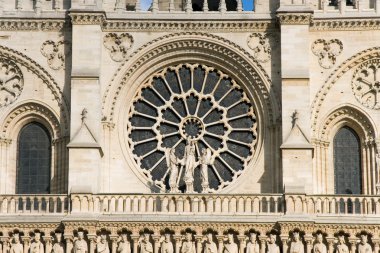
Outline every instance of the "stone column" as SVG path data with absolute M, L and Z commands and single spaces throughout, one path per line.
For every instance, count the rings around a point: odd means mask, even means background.
M 152 236 L 152 237 L 154 241 L 154 253 L 159 253 L 160 243 L 160 235 L 156 234 Z
M 263 235 L 261 235 L 260 237 L 259 235 L 260 245 L 260 253 L 265 253 L 266 251 L 266 247 L 267 237 Z
M 246 240 L 245 235 L 240 235 L 238 236 L 239 244 L 239 251 L 240 253 L 244 253 L 244 250 L 246 246 Z
M 66 244 L 66 253 L 70 253 L 72 252 L 73 244 L 73 239 L 74 239 L 72 235 L 66 235 L 65 233 L 64 237 Z
M 137 253 L 138 251 L 138 245 L 139 235 L 134 234 L 134 235 L 131 236 L 131 238 L 133 242 L 133 252 L 131 253 Z
M 116 253 L 117 249 L 117 244 L 118 236 L 116 235 L 111 235 L 110 238 L 112 243 L 111 246 L 111 253 Z
M 100 69 L 101 63 L 101 54 L 103 47 L 103 35 L 101 26 L 105 18 L 104 13 L 97 11 L 97 7 L 89 4 L 85 4 L 73 3 L 72 8 L 76 8 L 70 12 L 72 27 L 72 62 L 71 85 L 71 99 L 70 142 L 67 146 L 69 151 L 69 182 L 68 189 L 69 193 L 96 193 L 102 190 L 100 188 L 102 178 L 100 174 L 102 164 L 101 159 L 103 154 L 99 141 L 101 138 L 101 116 L 102 118 L 101 105 Z M 92 21 L 86 22 L 82 22 L 83 18 Z
M 326 237 L 326 238 L 328 245 L 328 253 L 334 253 L 334 243 L 335 239 L 332 235 L 331 237 Z
M 0 240 L 2 243 L 2 245 L 1 244 L 0 247 L 2 246 L 2 250 L 3 253 L 7 253 L 9 249 L 7 248 L 9 248 L 10 238 L 7 236 L 2 236 L 1 235 Z
M 224 244 L 223 239 L 224 241 L 224 236 L 222 235 L 217 235 L 218 245 L 218 253 L 223 253 Z
M 175 234 L 173 237 L 175 241 L 175 253 L 180 253 L 181 239 L 181 235 L 179 234 Z
M 310 86 L 309 82 L 310 78 L 309 62 L 310 50 L 309 28 L 312 17 L 312 10 L 307 10 L 308 6 L 289 5 L 288 6 L 279 8 L 277 12 L 281 27 L 281 57 L 282 99 L 282 134 L 283 138 L 281 147 L 282 153 L 282 158 L 283 184 L 285 188 L 285 193 L 313 193 L 313 175 L 312 171 L 313 165 L 313 147 L 310 143 L 311 131 L 310 90 Z
M 93 234 L 91 235 L 89 235 L 87 236 L 89 240 L 89 253 L 95 253 L 96 249 L 97 236 Z
M 288 235 L 280 235 L 280 236 L 282 243 L 282 251 L 283 253 L 287 253 L 288 251 Z
M 313 243 L 313 236 L 309 234 L 306 234 L 304 238 L 306 242 L 306 247 L 307 253 L 312 253 Z
M 202 253 L 202 235 L 196 235 L 195 237 L 196 243 L 196 247 L 197 253 Z
M 28 253 L 29 252 L 30 244 L 30 237 L 28 236 L 22 236 L 21 238 L 23 243 L 24 253 Z
M 350 237 L 349 240 L 350 246 L 351 244 L 350 251 L 352 253 L 356 253 L 356 248 L 357 238 L 355 237 Z
M 52 250 L 52 240 L 51 236 L 43 236 L 43 239 L 45 243 L 45 253 L 50 253 Z
M 374 245 L 374 253 L 379 253 L 380 239 L 380 238 L 373 238 L 372 241 Z

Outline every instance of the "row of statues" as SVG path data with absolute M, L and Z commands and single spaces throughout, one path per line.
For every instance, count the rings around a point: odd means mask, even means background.
M 170 193 L 179 193 L 179 182 L 181 175 L 182 170 L 185 169 L 183 178 L 186 185 L 186 193 L 194 193 L 194 173 L 196 168 L 200 166 L 201 183 L 202 189 L 202 193 L 206 193 L 210 192 L 208 174 L 208 166 L 213 165 L 214 161 L 210 148 L 204 148 L 201 150 L 201 154 L 197 162 L 196 157 L 196 149 L 194 141 L 188 140 L 185 149 L 184 155 L 182 159 L 176 156 L 175 152 L 175 148 L 167 149 L 165 153 L 167 166 L 170 172 L 169 181 Z
M 278 243 L 278 235 L 277 231 L 273 230 L 267 234 L 264 246 L 260 237 L 261 245 L 258 240 L 260 234 L 254 230 L 250 230 L 244 238 L 239 237 L 239 246 L 235 241 L 236 233 L 232 230 L 228 231 L 224 237 L 219 237 L 216 243 L 214 230 L 207 230 L 201 240 L 194 240 L 194 234 L 190 229 L 185 231 L 184 236 L 179 239 L 173 240 L 173 234 L 168 230 L 158 239 L 152 240 L 152 233 L 148 231 L 143 232 L 138 239 L 136 247 L 132 247 L 132 243 L 127 232 L 123 231 L 118 239 L 116 247 L 111 250 L 109 244 L 107 237 L 107 233 L 102 233 L 97 237 L 95 249 L 96 253 L 129 253 L 137 251 L 136 253 L 262 253 L 261 248 L 265 247 L 266 253 L 279 253 L 286 249 L 280 250 Z M 61 233 L 56 233 L 54 242 L 49 250 L 45 250 L 40 233 L 35 233 L 34 237 L 31 243 L 23 244 L 18 233 L 14 233 L 8 247 L 2 247 L 3 253 L 67 253 L 66 246 L 63 241 Z M 372 247 L 368 242 L 368 235 L 364 230 L 359 234 L 360 242 L 355 246 L 355 250 L 351 244 L 351 251 L 347 244 L 347 235 L 343 232 L 337 233 L 336 243 L 333 252 L 340 253 L 372 253 Z M 306 245 L 301 238 L 300 231 L 296 230 L 292 233 L 287 249 L 288 253 L 305 253 Z M 333 253 L 327 247 L 325 243 L 325 235 L 321 232 L 316 232 L 312 249 L 313 253 Z M 83 232 L 79 231 L 73 245 L 72 253 L 89 253 L 89 248 Z

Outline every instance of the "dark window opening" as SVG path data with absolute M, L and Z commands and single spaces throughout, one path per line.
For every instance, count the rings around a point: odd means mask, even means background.
M 329 5 L 330 6 L 338 6 L 338 0 L 330 0 Z M 354 5 L 353 0 L 346 0 L 346 5 L 348 6 L 352 6 Z
M 334 139 L 334 165 L 335 187 L 335 194 L 362 194 L 361 166 L 361 155 L 360 140 L 358 136 L 353 129 L 348 127 L 344 127 L 339 130 Z
M 34 122 L 23 127 L 20 132 L 18 142 L 17 172 L 16 193 L 19 194 L 46 194 L 50 193 L 50 180 L 51 158 L 51 138 L 46 128 L 40 124 Z

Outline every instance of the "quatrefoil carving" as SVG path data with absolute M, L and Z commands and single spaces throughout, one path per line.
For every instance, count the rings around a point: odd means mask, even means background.
M 103 40 L 104 45 L 109 51 L 110 56 L 114 61 L 118 62 L 122 61 L 126 58 L 128 51 L 132 46 L 134 41 L 132 36 L 131 35 L 127 33 L 123 33 L 119 35 L 115 33 L 108 33 L 104 38 L 104 42 Z
M 248 47 L 252 49 L 254 52 L 254 57 L 260 62 L 265 62 L 269 61 L 270 57 L 271 51 L 269 40 L 269 34 L 254 33 L 249 36 L 248 41 Z
M 42 55 L 46 57 L 47 59 L 48 64 L 52 69 L 57 70 L 64 68 L 65 62 L 65 58 L 69 53 L 69 47 L 70 43 L 64 40 L 59 41 L 55 42 L 51 40 L 48 40 L 43 43 L 41 47 L 41 51 Z
M 318 61 L 321 67 L 326 69 L 330 69 L 336 62 L 336 58 L 340 55 L 343 50 L 343 44 L 340 40 L 336 39 L 327 40 L 321 39 L 317 39 L 312 45 L 312 53 L 318 57 Z

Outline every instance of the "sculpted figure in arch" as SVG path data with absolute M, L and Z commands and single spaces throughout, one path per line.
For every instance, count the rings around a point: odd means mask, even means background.
M 217 245 L 216 244 L 213 239 L 213 232 L 211 231 L 207 231 L 204 240 L 204 253 L 218 253 Z
M 196 253 L 195 242 L 193 240 L 193 234 L 191 230 L 187 229 L 185 232 L 185 240 L 182 242 L 181 253 Z
M 320 231 L 319 230 L 316 234 L 315 242 L 316 240 L 316 242 L 313 247 L 313 253 L 327 253 L 327 248 L 325 244 L 323 242 L 323 233 Z
M 227 235 L 227 240 L 224 244 L 224 246 L 223 253 L 238 253 L 238 245 L 235 243 L 234 238 L 234 233 L 232 232 L 228 232 Z
M 174 251 L 173 243 L 172 242 L 171 237 L 171 233 L 167 232 L 165 232 L 163 236 L 160 238 L 161 248 L 161 253 L 173 253 Z
M 146 232 L 139 238 L 138 244 L 140 249 L 140 253 L 153 253 L 153 246 L 151 242 L 150 241 L 150 233 Z
M 366 231 L 362 231 L 360 234 L 360 241 L 358 245 L 358 253 L 372 253 L 372 248 L 370 244 L 368 242 L 368 233 Z
M 32 243 L 31 244 L 30 249 L 30 253 L 44 253 L 44 247 L 42 242 L 41 241 L 41 234 L 38 232 L 37 231 L 34 235 L 34 239 Z
M 62 234 L 60 233 L 55 233 L 55 241 L 52 249 L 52 253 L 63 253 L 65 252 L 64 247 L 64 243 L 62 241 Z
M 131 253 L 131 245 L 128 239 L 128 235 L 125 231 L 121 233 L 121 238 L 119 243 L 118 244 L 117 249 L 117 253 Z
M 293 232 L 292 240 L 290 248 L 290 253 L 304 253 L 304 245 L 300 237 L 300 231 L 297 229 L 296 228 Z
M 212 158 L 212 154 L 210 149 L 208 148 L 204 149 L 202 149 L 202 155 L 201 155 L 199 163 L 201 164 L 201 178 L 202 184 L 201 182 L 202 189 L 202 193 L 206 193 L 209 192 L 210 188 L 209 190 L 208 170 L 208 166 L 213 164 L 214 163 L 214 159 Z
M 194 184 L 194 171 L 198 164 L 196 161 L 195 152 L 195 143 L 189 139 L 188 138 L 187 143 L 187 144 L 185 148 L 184 158 L 185 162 L 185 169 L 184 180 L 186 184 L 186 193 L 193 193 L 194 191 L 193 182 Z
M 280 249 L 278 245 L 276 244 L 277 238 L 277 231 L 273 230 L 269 232 L 268 239 L 267 249 L 267 253 L 280 253 Z
M 246 246 L 246 253 L 258 253 L 260 252 L 259 245 L 257 242 L 257 238 L 258 234 L 257 232 L 252 230 L 251 232 L 250 230 L 248 236 L 249 234 L 248 242 Z
M 347 245 L 346 244 L 345 237 L 345 233 L 342 231 L 338 233 L 338 242 L 336 246 L 336 253 L 349 253 L 349 249 Z
M 78 238 L 75 240 L 74 245 L 74 253 L 87 253 L 88 251 L 88 247 L 87 243 L 84 238 L 84 232 L 82 231 L 78 231 Z
M 97 243 L 96 249 L 97 253 L 110 253 L 109 244 L 108 246 L 107 238 L 107 234 L 104 232 L 102 232 L 100 236 L 100 240 Z
M 23 246 L 20 240 L 19 233 L 14 233 L 13 235 L 13 239 L 11 243 L 10 252 L 11 253 L 24 253 Z
M 172 149 L 166 149 L 165 153 L 167 165 L 170 171 L 169 182 L 170 189 L 170 193 L 177 193 L 179 192 L 178 187 L 178 165 L 181 164 L 182 164 L 182 160 L 176 157 L 175 152 L 175 148 L 170 148 Z

